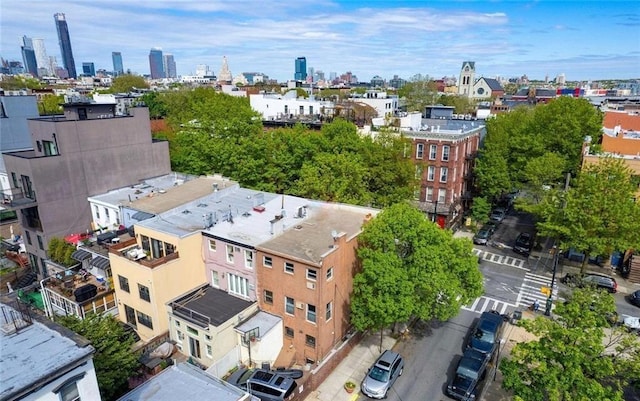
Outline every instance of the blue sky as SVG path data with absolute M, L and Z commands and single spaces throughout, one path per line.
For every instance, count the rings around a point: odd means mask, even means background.
M 570 80 L 624 79 L 640 78 L 640 1 L 593 0 L 571 1 L 423 1 L 413 0 L 384 1 L 312 0 L 182 0 L 112 0 L 108 1 L 2 0 L 0 4 L 0 57 L 21 60 L 20 43 L 22 35 L 44 39 L 47 52 L 62 64 L 53 16 L 57 12 L 66 13 L 77 70 L 81 71 L 82 62 L 94 62 L 97 68 L 112 69 L 111 51 L 121 51 L 125 68 L 140 74 L 149 74 L 148 54 L 151 47 L 161 47 L 164 52 L 174 54 L 179 75 L 193 75 L 197 64 L 207 64 L 217 75 L 224 55 L 234 76 L 241 72 L 261 72 L 281 81 L 293 78 L 295 57 L 306 56 L 308 66 L 326 73 L 351 71 L 362 81 L 369 81 L 375 74 L 387 79 L 397 75 L 406 79 L 418 73 L 432 77 L 458 76 L 463 60 L 476 61 L 477 76 L 510 78 L 525 75 L 533 79 L 553 78 L 562 73 Z

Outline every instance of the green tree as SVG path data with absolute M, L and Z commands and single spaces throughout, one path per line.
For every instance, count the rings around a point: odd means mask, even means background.
M 437 89 L 437 84 L 427 76 L 422 76 L 421 74 L 417 74 L 409 79 L 407 83 L 397 91 L 400 98 L 404 98 L 407 111 L 419 111 L 424 113 L 426 106 L 435 104 L 439 97 Z
M 68 243 L 62 239 L 57 237 L 53 237 L 49 242 L 48 247 L 48 251 L 50 259 L 55 262 L 64 266 L 70 267 L 79 263 L 70 257 L 77 248 L 73 245 Z
M 621 388 L 632 379 L 638 380 L 640 343 L 628 333 L 624 332 L 620 329 L 609 330 L 607 317 L 616 311 L 613 297 L 605 292 L 587 288 L 574 290 L 569 302 L 557 305 L 554 311 L 555 320 L 540 316 L 533 320 L 527 319 L 519 322 L 525 329 L 536 336 L 537 340 L 516 344 L 509 357 L 502 360 L 499 366 L 504 378 L 502 387 L 512 391 L 516 396 L 528 401 L 610 400 L 615 401 L 623 399 Z
M 41 116 L 49 115 L 62 114 L 63 110 L 62 104 L 64 103 L 64 96 L 62 95 L 56 96 L 52 94 L 50 95 L 45 95 L 42 99 L 38 101 L 38 109 Z
M 491 212 L 491 203 L 484 197 L 477 197 L 473 199 L 473 203 L 471 209 L 471 215 L 473 220 L 478 223 L 483 224 L 487 222 L 489 217 L 489 213 Z
M 96 351 L 93 360 L 102 400 L 112 400 L 116 399 L 128 390 L 127 381 L 136 371 L 139 365 L 138 360 L 138 354 L 132 351 L 134 340 L 130 334 L 126 333 L 118 320 L 110 315 L 89 314 L 82 320 L 74 316 L 61 316 L 56 318 L 59 323 L 89 340 Z
M 536 203 L 540 202 L 544 193 L 549 187 L 562 185 L 563 177 L 567 163 L 566 159 L 554 152 L 550 152 L 535 158 L 530 159 L 527 163 L 524 170 L 523 177 L 526 184 L 527 191 L 530 196 L 530 200 Z
M 599 163 L 586 165 L 566 193 L 559 191 L 548 191 L 538 207 L 533 210 L 539 217 L 538 229 L 542 234 L 560 239 L 561 249 L 572 248 L 585 254 L 581 269 L 583 273 L 591 255 L 608 255 L 615 250 L 640 249 L 640 204 L 633 200 L 636 189 L 630 170 L 622 159 L 607 157 L 601 159 Z
M 454 106 L 454 113 L 459 114 L 469 114 L 475 111 L 475 104 L 469 97 L 451 94 L 444 94 L 439 97 L 438 102 L 439 103 L 446 106 Z
M 141 99 L 149 109 L 150 118 L 154 119 L 158 119 L 163 118 L 167 116 L 168 110 L 167 106 L 164 101 L 162 95 L 158 92 L 149 92 L 142 95 Z
M 33 89 L 40 89 L 44 86 L 41 81 L 35 78 L 28 76 L 3 76 L 0 82 L 0 86 L 5 90 Z
M 354 325 L 358 330 L 379 329 L 393 322 L 406 321 L 413 316 L 427 321 L 433 319 L 446 320 L 456 315 L 461 307 L 482 294 L 483 286 L 477 258 L 472 252 L 471 242 L 467 239 L 453 238 L 452 233 L 427 220 L 422 212 L 407 203 L 398 203 L 385 209 L 365 226 L 359 238 L 358 256 L 362 264 L 362 271 L 355 276 L 351 310 Z M 387 268 L 390 273 L 386 276 Z
M 148 89 L 149 86 L 143 77 L 136 75 L 128 74 L 124 74 L 114 78 L 112 82 L 111 89 L 112 93 L 126 93 L 130 92 L 133 88 L 140 89 Z

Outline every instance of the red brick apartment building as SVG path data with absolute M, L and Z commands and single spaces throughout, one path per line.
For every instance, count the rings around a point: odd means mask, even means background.
M 402 132 L 405 136 L 412 139 L 412 157 L 416 165 L 416 174 L 420 181 L 419 188 L 415 195 L 419 208 L 428 214 L 431 219 L 443 228 L 453 227 L 461 223 L 464 210 L 468 209 L 472 198 L 474 162 L 485 127 L 483 121 L 439 120 L 428 120 L 427 129 L 418 132 L 414 131 Z
M 278 361 L 283 363 L 312 364 L 321 361 L 350 330 L 350 298 L 357 266 L 356 259 L 357 239 L 363 225 L 376 214 L 377 210 L 347 205 L 319 203 L 309 208 L 310 216 L 282 234 L 257 246 L 257 266 L 259 305 L 262 310 L 282 317 L 284 329 L 283 350 Z M 283 354 L 289 354 L 288 358 L 282 358 Z

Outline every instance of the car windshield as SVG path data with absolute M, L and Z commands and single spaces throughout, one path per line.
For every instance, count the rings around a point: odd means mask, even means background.
M 477 237 L 480 238 L 484 238 L 488 237 L 489 233 L 489 231 L 487 230 L 480 230 L 479 232 L 478 230 Z
M 370 371 L 368 376 L 373 379 L 377 381 L 383 382 L 387 382 L 389 379 L 389 371 L 382 369 L 377 366 L 374 366 Z
M 485 352 L 489 352 L 494 344 L 495 338 L 494 334 L 491 332 L 483 330 L 481 328 L 477 328 L 471 341 L 472 347 L 478 350 Z
M 457 375 L 466 377 L 477 381 L 480 369 L 482 365 L 482 361 L 476 359 L 470 358 L 462 358 L 456 372 Z

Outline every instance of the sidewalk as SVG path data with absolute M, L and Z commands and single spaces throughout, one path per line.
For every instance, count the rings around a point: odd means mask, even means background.
M 324 380 L 322 384 L 305 399 L 305 401 L 355 401 L 360 395 L 360 385 L 368 369 L 375 361 L 380 354 L 379 350 L 380 340 L 380 332 L 369 334 L 362 339 L 340 363 L 328 377 Z M 382 349 L 392 349 L 397 340 L 385 333 L 383 336 Z M 347 380 L 353 381 L 356 385 L 355 390 L 350 394 L 344 389 L 344 385 Z

